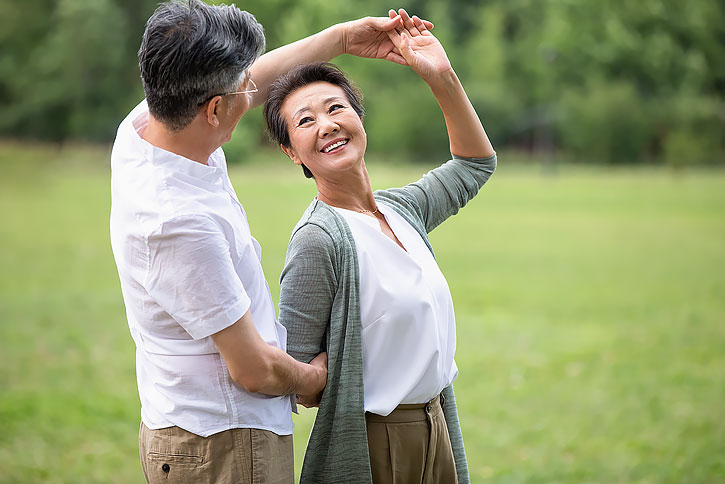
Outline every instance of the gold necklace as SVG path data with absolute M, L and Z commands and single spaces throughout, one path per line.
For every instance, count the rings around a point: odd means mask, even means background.
M 372 215 L 375 215 L 379 210 L 377 206 L 376 206 L 375 210 L 357 209 L 353 210 L 359 213 L 368 213 Z M 314 199 L 316 200 L 320 200 L 318 196 L 315 196 Z M 345 207 L 341 207 L 339 208 L 343 208 Z
M 375 210 L 368 210 L 362 209 L 356 210 L 357 212 L 362 213 L 368 213 L 372 215 L 378 213 L 378 209 L 376 206 Z

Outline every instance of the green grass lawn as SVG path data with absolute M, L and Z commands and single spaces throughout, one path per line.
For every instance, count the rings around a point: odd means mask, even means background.
M 561 166 L 547 171 L 540 165 L 511 164 L 503 155 L 496 175 L 476 200 L 431 235 L 438 259 L 451 287 L 457 313 L 459 377 L 455 385 L 473 482 L 512 483 L 682 483 L 725 483 L 725 171 L 671 171 L 663 169 Z M 108 236 L 109 193 L 108 150 L 90 148 L 27 148 L 0 144 L 0 483 L 143 483 L 137 452 L 139 405 L 135 381 L 134 346 L 128 331 Z M 315 192 L 313 184 L 278 154 L 264 154 L 264 162 L 233 168 L 230 175 L 263 250 L 263 263 L 274 298 L 278 299 L 278 278 L 291 228 Z M 411 182 L 430 166 L 386 166 L 371 159 L 370 174 L 376 189 Z M 296 419 L 295 446 L 298 471 L 314 412 L 305 410 Z

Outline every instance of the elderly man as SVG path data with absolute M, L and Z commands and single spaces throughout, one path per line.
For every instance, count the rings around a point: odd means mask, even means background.
M 269 83 L 296 64 L 327 60 L 344 53 L 405 63 L 385 32 L 400 25 L 400 18 L 367 18 L 330 27 L 322 32 L 260 56 L 265 44 L 262 27 L 252 15 L 233 6 L 211 6 L 197 0 L 163 3 L 148 20 L 138 58 L 146 97 L 120 124 L 112 154 L 111 242 L 119 274 L 131 334 L 136 344 L 137 381 L 142 408 L 139 442 L 143 471 L 148 482 L 233 483 L 293 482 L 291 397 L 295 394 L 311 400 L 325 388 L 327 355 L 322 354 L 306 365 L 285 354 L 286 331 L 276 320 L 272 299 L 260 263 L 260 246 L 251 235 L 244 210 L 231 186 L 221 145 L 229 140 L 238 121 L 249 109 L 264 102 Z

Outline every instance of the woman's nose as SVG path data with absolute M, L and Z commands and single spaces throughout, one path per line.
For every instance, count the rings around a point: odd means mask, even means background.
M 333 119 L 326 117 L 320 121 L 320 136 L 323 137 L 336 132 L 339 131 L 339 126 Z

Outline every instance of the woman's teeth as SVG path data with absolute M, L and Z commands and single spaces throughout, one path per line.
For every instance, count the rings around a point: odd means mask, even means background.
M 347 141 L 346 140 L 342 140 L 340 141 L 335 143 L 323 149 L 323 153 L 327 153 L 334 149 L 347 143 Z

